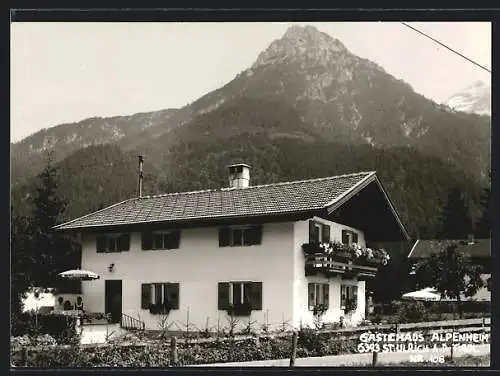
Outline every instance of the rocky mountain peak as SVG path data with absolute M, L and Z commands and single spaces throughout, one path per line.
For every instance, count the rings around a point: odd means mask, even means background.
M 281 39 L 276 40 L 265 50 L 258 57 L 252 68 L 256 68 L 260 66 L 281 62 L 286 62 L 299 61 L 326 66 L 348 52 L 345 46 L 338 40 L 320 31 L 316 28 L 308 25 L 304 26 L 294 25 L 289 28 Z

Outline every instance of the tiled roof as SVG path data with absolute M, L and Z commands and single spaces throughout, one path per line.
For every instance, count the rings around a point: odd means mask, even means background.
M 444 248 L 442 244 L 451 243 L 456 243 L 458 246 L 458 250 L 464 253 L 470 257 L 487 258 L 491 257 L 491 243 L 490 239 L 475 239 L 473 244 L 468 244 L 467 240 L 461 239 L 463 240 L 446 240 L 442 241 L 436 240 L 417 240 L 416 244 L 413 247 L 408 257 L 412 259 L 427 258 L 434 252 L 439 252 Z
M 124 201 L 55 227 L 60 230 L 157 222 L 172 222 L 188 220 L 220 218 L 247 217 L 267 215 L 275 215 L 320 209 L 332 205 L 361 184 L 375 177 L 375 172 L 361 172 L 353 174 L 256 186 L 238 189 L 224 189 L 177 193 L 134 198 Z

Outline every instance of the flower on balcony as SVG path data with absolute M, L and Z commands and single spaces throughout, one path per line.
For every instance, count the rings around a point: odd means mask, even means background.
M 370 248 L 366 248 L 366 256 L 368 260 L 373 259 L 374 255 L 373 250 Z
M 356 243 L 344 244 L 337 241 L 334 241 L 329 243 L 325 242 L 318 244 L 306 243 L 303 245 L 303 249 L 306 254 L 312 254 L 319 253 L 323 255 L 350 259 L 355 260 L 362 258 L 371 263 L 379 263 L 386 266 L 390 258 L 388 253 L 383 249 L 373 249 L 361 246 L 362 245 Z
M 356 243 L 353 243 L 351 246 L 352 251 L 355 257 L 358 258 L 364 255 L 364 250 L 361 246 Z
M 331 243 L 328 243 L 324 242 L 326 243 L 322 243 L 318 246 L 322 249 L 323 249 L 323 253 L 327 254 L 331 254 L 333 252 L 333 248 Z

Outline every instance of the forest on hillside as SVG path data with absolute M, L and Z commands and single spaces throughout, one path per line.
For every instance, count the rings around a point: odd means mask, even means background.
M 432 237 L 438 232 L 441 212 L 450 191 L 457 188 L 466 195 L 471 217 L 476 220 L 481 212 L 480 204 L 482 187 L 459 170 L 435 157 L 425 156 L 410 148 L 379 149 L 366 145 L 359 146 L 320 141 L 311 142 L 301 137 L 294 138 L 288 134 L 271 138 L 267 132 L 256 132 L 251 134 L 245 133 L 211 142 L 203 141 L 177 144 L 170 152 L 170 158 L 162 163 L 146 159 L 144 167 L 144 194 L 149 194 L 219 188 L 228 186 L 226 166 L 231 163 L 244 162 L 251 165 L 251 184 L 255 185 L 336 175 L 361 171 L 376 171 L 413 237 Z M 138 166 L 137 153 L 123 152 L 116 146 L 103 145 L 91 147 L 78 151 L 57 165 L 61 183 L 58 189 L 61 196 L 68 204 L 63 220 L 68 220 L 137 195 L 138 179 Z M 14 214 L 25 215 L 31 211 L 28 198 L 32 195 L 36 184 L 36 178 L 28 182 L 12 192 L 12 203 Z

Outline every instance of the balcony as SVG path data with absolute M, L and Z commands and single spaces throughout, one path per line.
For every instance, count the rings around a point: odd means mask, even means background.
M 306 276 L 312 275 L 316 275 L 320 273 L 327 275 L 340 275 L 347 277 L 369 278 L 375 276 L 379 267 L 388 264 L 389 256 L 385 250 L 376 250 L 364 247 L 354 244 L 349 245 L 334 242 L 330 243 L 306 243 L 302 246 L 305 256 L 305 270 Z

